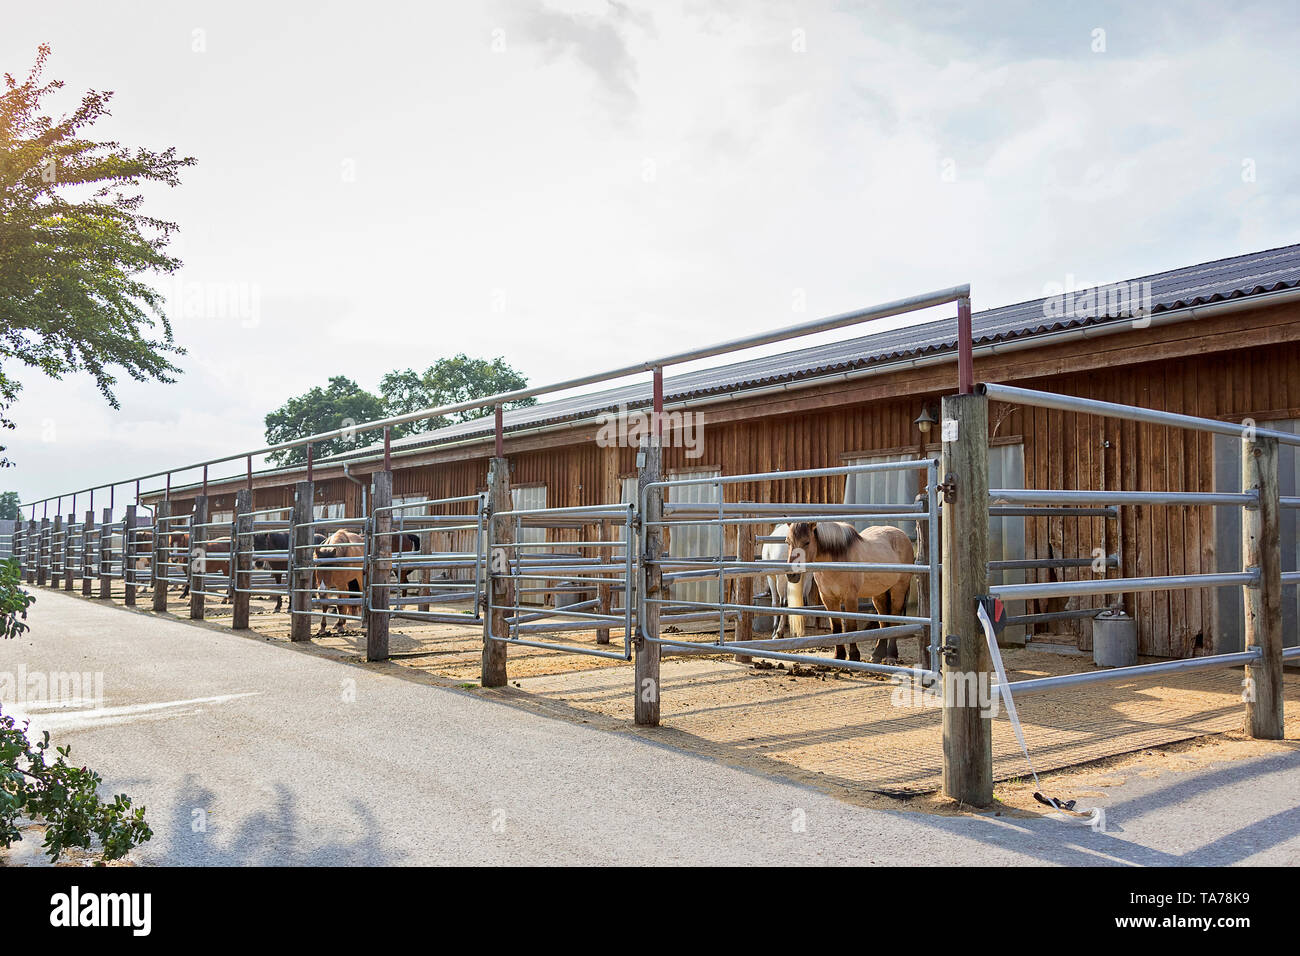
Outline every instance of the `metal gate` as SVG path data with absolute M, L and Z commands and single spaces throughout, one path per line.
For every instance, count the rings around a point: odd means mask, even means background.
M 234 591 L 252 596 L 276 597 L 275 611 L 280 611 L 291 594 L 293 563 L 293 526 L 282 507 L 246 511 L 240 516 L 251 523 L 251 535 L 245 538 L 236 534 L 234 549 L 236 557 Z M 239 531 L 238 518 L 235 530 Z
M 226 602 L 232 595 L 233 577 L 234 525 L 229 519 L 219 521 L 191 522 L 189 526 L 190 536 L 190 594 L 199 594 L 207 598 L 219 598 Z
M 170 589 L 172 585 L 189 586 L 190 536 L 191 517 L 187 514 L 159 517 L 155 524 L 156 552 L 163 556 L 163 566 L 152 568 L 153 580 L 163 582 L 165 588 Z
M 496 620 L 492 612 L 504 612 L 504 633 L 496 633 L 491 623 L 485 632 L 488 639 L 516 645 L 622 660 L 630 660 L 634 622 L 635 541 L 633 505 L 622 505 L 521 509 L 499 512 L 486 525 L 486 544 L 491 582 L 506 580 L 514 600 L 497 604 L 494 587 L 487 587 L 487 609 L 490 623 Z M 537 639 L 545 633 L 597 631 L 596 640 L 592 645 L 565 644 Z M 600 645 L 614 627 L 623 629 L 622 652 L 602 650 Z M 510 541 L 494 541 L 493 525 L 500 518 L 514 525 Z M 577 540 L 559 542 L 544 540 L 549 529 L 577 530 Z M 623 528 L 621 541 L 602 531 L 610 523 Z M 550 607 L 529 598 L 550 599 Z M 543 535 L 524 534 L 541 528 Z
M 938 532 L 939 506 L 938 461 L 933 458 L 839 467 L 742 475 L 669 479 L 643 485 L 639 504 L 643 532 L 656 526 L 670 535 L 673 529 L 714 528 L 718 540 L 725 542 L 728 527 L 734 528 L 737 549 L 729 553 L 685 555 L 679 547 L 656 560 L 667 596 L 638 596 L 638 620 L 644 620 L 648 605 L 658 606 L 661 636 L 640 635 L 672 654 L 727 654 L 890 674 L 905 674 L 929 680 L 938 679 L 941 628 Z M 792 570 L 807 573 L 822 571 L 915 574 L 912 585 L 923 597 L 919 613 L 907 614 L 905 608 L 835 611 L 835 620 L 854 622 L 855 630 L 839 633 L 728 641 L 727 625 L 760 614 L 812 618 L 828 616 L 825 606 L 771 608 L 732 598 L 730 586 L 766 575 L 781 576 Z M 755 561 L 756 528 L 790 522 L 882 522 L 911 524 L 917 560 L 914 564 L 837 561 Z M 868 501 L 853 504 L 813 503 L 813 483 L 821 483 L 821 497 L 830 497 L 833 480 L 872 472 L 923 472 L 926 486 L 913 505 Z M 917 667 L 862 661 L 842 660 L 796 652 L 852 643 L 915 636 L 924 640 L 926 651 Z M 716 619 L 716 639 L 701 641 L 662 637 L 664 626 Z M 673 582 L 713 581 L 713 596 L 707 600 L 688 600 L 672 595 Z M 648 492 L 656 487 L 664 490 L 663 518 L 654 522 L 645 518 Z M 713 503 L 701 502 L 702 496 L 670 491 L 698 485 L 714 485 Z M 736 492 L 762 501 L 726 501 L 727 485 L 746 486 Z
M 295 572 L 307 570 L 311 572 L 308 593 L 301 610 L 296 609 L 291 599 L 290 615 L 321 615 L 321 631 L 325 629 L 329 618 L 334 618 L 342 629 L 344 620 L 363 625 L 368 602 L 365 596 L 371 539 L 369 519 L 337 517 L 316 519 L 294 525 L 291 540 L 291 566 Z M 327 540 L 338 531 L 347 531 L 358 536 L 361 541 L 339 544 L 334 549 L 349 552 L 345 554 L 321 555 L 320 550 Z M 307 529 L 308 544 L 292 545 L 298 536 L 298 529 Z M 293 596 L 295 575 L 291 574 L 288 580 Z M 361 590 L 353 590 L 350 586 L 354 580 Z M 334 614 L 327 614 L 325 608 L 334 608 Z
M 370 600 L 373 589 L 366 588 L 367 610 L 403 618 L 442 623 L 481 624 L 485 575 L 486 547 L 484 541 L 486 498 L 485 494 L 412 501 L 374 509 L 375 516 L 391 515 L 392 569 L 395 579 L 388 582 L 387 607 L 375 608 Z M 369 553 L 374 556 L 380 551 L 371 526 Z M 463 611 L 456 611 L 456 605 L 467 605 Z

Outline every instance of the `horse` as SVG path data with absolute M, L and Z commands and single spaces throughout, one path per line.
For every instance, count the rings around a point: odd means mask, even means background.
M 897 564 L 914 564 L 916 552 L 906 532 L 892 526 L 870 527 L 859 533 L 852 525 L 841 522 L 798 522 L 791 525 L 785 538 L 792 561 Z M 839 571 L 826 569 L 813 571 L 813 576 L 831 619 L 832 634 L 859 630 L 858 622 L 841 619 L 837 632 L 834 611 L 856 613 L 862 596 L 870 597 L 876 613 L 888 615 L 903 613 L 913 573 L 889 571 Z M 896 639 L 878 639 L 870 660 L 876 664 L 888 659 L 896 661 L 898 655 Z M 928 667 L 928 639 L 922 631 L 917 637 L 922 667 Z M 847 647 L 847 660 L 861 661 L 859 649 L 855 641 Z M 836 660 L 846 660 L 846 645 L 836 644 Z M 791 583 L 798 584 L 804 575 L 793 571 L 786 576 Z M 876 627 L 885 627 L 885 622 L 876 621 Z
M 787 622 L 789 615 L 778 613 L 777 609 L 787 605 L 787 586 L 780 573 L 773 573 L 765 576 L 771 598 L 771 606 L 773 610 L 773 623 L 772 640 L 783 637 L 787 629 Z M 761 561 L 787 562 L 789 546 L 783 542 L 764 542 L 761 551 Z M 804 606 L 821 602 L 812 599 L 812 593 L 815 586 L 814 577 L 810 575 L 803 582 L 803 600 Z M 790 529 L 789 524 L 778 524 L 771 532 L 772 536 L 786 537 Z
M 350 558 L 348 563 L 322 565 L 314 569 L 314 587 L 322 591 L 322 597 L 328 602 L 332 596 L 337 602 L 343 593 L 360 598 L 364 595 L 365 575 L 363 565 L 366 541 L 362 535 L 348 530 L 338 530 L 328 537 L 323 544 L 315 548 L 316 559 Z M 345 625 L 344 614 L 348 613 L 349 604 L 333 603 L 338 618 L 337 630 L 343 632 Z M 320 628 L 317 635 L 324 634 L 327 628 L 327 604 L 322 605 Z

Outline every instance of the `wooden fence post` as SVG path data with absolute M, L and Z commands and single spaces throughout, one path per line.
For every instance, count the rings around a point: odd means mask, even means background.
M 112 507 L 104 507 L 101 527 L 98 571 L 99 577 L 98 598 L 106 600 L 111 599 L 111 586 L 110 567 L 112 560 L 112 539 L 111 535 L 112 513 Z
M 201 526 L 208 522 L 208 496 L 199 494 L 194 500 L 190 524 L 190 546 L 187 563 L 187 577 L 189 584 L 189 595 L 190 603 L 189 616 L 191 620 L 203 620 L 205 616 L 205 596 L 202 592 L 206 585 L 207 556 L 206 549 L 207 533 L 209 529 Z
M 599 583 L 596 588 L 596 595 L 597 601 L 596 612 L 602 614 L 609 614 L 612 606 L 613 587 L 611 583 Z M 593 525 L 597 540 L 603 542 L 612 540 L 612 530 L 609 523 L 602 518 Z M 596 644 L 610 644 L 610 630 L 609 625 L 596 628 Z M 595 549 L 597 560 L 603 563 L 613 564 L 613 550 L 604 548 Z
M 88 597 L 92 595 L 92 584 L 95 572 L 95 560 L 96 550 L 93 537 L 94 527 L 94 510 L 88 510 L 85 514 L 85 522 L 83 530 L 83 550 L 81 587 L 82 595 Z
M 1243 521 L 1243 556 L 1245 567 L 1258 569 L 1258 587 L 1244 587 L 1245 643 L 1247 649 L 1258 647 L 1262 653 L 1261 660 L 1245 667 L 1246 731 L 1255 739 L 1283 739 L 1283 657 L 1282 570 L 1280 520 L 1280 488 L 1278 480 L 1278 441 L 1273 438 L 1249 435 L 1243 443 L 1242 486 L 1245 490 L 1256 489 L 1259 497 L 1258 507 L 1245 509 Z
M 63 587 L 65 591 L 73 591 L 74 583 L 72 572 L 73 542 L 72 537 L 72 529 L 75 522 L 75 513 L 70 513 L 67 517 L 63 548 L 63 566 L 64 570 L 63 579 Z
M 313 521 L 314 481 L 300 481 L 295 484 L 295 495 L 291 518 L 293 525 L 291 534 L 290 585 L 291 640 L 296 642 L 309 641 L 312 636 L 312 558 L 313 528 L 309 523 Z
M 757 540 L 756 525 L 742 521 L 737 527 L 737 560 L 741 562 L 751 562 L 755 560 Z M 754 581 L 753 572 L 744 572 L 744 576 L 736 580 L 736 600 L 738 604 L 749 605 L 754 603 Z M 736 623 L 735 634 L 736 642 L 753 640 L 753 612 L 741 611 Z M 735 658 L 738 664 L 751 664 L 751 657 L 739 655 Z M 741 502 L 742 506 L 753 502 Z M 751 516 L 743 515 L 742 520 Z
M 64 569 L 63 562 L 63 551 L 64 547 L 62 514 L 56 514 L 53 521 L 50 547 L 51 551 L 51 565 L 50 586 L 57 590 L 60 586 Z
M 983 631 L 976 614 L 978 598 L 987 593 L 989 503 L 988 496 L 988 399 L 983 394 L 960 394 L 942 399 L 943 446 L 941 470 L 944 482 L 954 481 L 951 499 L 946 503 L 942 531 L 943 595 L 942 621 L 945 640 L 957 642 L 955 664 L 945 661 L 943 688 L 943 788 L 947 797 L 979 808 L 992 803 L 991 717 L 982 696 L 992 692 L 991 662 Z
M 52 551 L 49 540 L 50 522 L 48 518 L 42 518 L 40 522 L 38 539 L 37 585 L 42 587 L 46 585 L 50 566 L 50 558 Z
M 157 503 L 154 514 L 153 542 L 153 556 L 151 564 L 152 588 L 153 586 L 152 609 L 156 612 L 166 612 L 168 599 L 167 590 L 168 584 L 165 578 L 168 574 L 167 567 L 170 555 L 167 549 L 169 547 L 170 525 L 166 520 L 171 516 L 171 500 L 165 499 Z
M 232 629 L 239 630 L 248 629 L 250 624 L 251 584 L 253 538 L 252 491 L 246 488 L 236 492 L 234 510 L 234 532 L 230 568 L 233 592 L 232 601 Z
M 489 548 L 487 555 L 487 584 L 493 607 L 491 613 L 485 615 L 483 648 L 481 667 L 481 685 L 485 687 L 505 686 L 507 682 L 507 646 L 500 640 L 491 639 L 489 635 L 507 636 L 507 607 L 514 605 L 515 587 L 508 575 L 511 560 L 509 545 L 514 543 L 514 522 L 509 516 L 498 516 L 512 509 L 509 468 L 509 460 L 504 457 L 493 457 L 490 461 L 488 474 Z
M 390 617 L 389 613 L 390 577 L 392 569 L 392 536 L 393 514 L 391 509 L 393 478 L 392 471 L 377 471 L 372 476 L 370 500 L 372 536 L 369 576 L 369 609 L 365 611 L 366 629 L 366 660 L 371 661 L 387 660 L 389 656 L 389 637 Z
M 135 537 L 135 529 L 137 517 L 137 507 L 133 504 L 125 507 L 122 553 L 122 574 L 124 582 L 124 605 L 131 607 L 136 605 L 135 561 L 137 551 Z
M 662 596 L 662 570 L 659 564 L 662 554 L 663 529 L 659 526 L 650 526 L 647 522 L 663 520 L 663 487 L 656 487 L 646 491 L 646 484 L 660 480 L 662 464 L 660 438 L 654 434 L 639 452 L 638 499 L 646 501 L 641 532 L 641 553 L 639 557 L 639 593 L 647 598 L 640 622 L 640 632 L 634 638 L 635 655 L 634 668 L 635 690 L 634 712 L 636 725 L 658 726 L 660 722 L 660 678 L 661 648 L 655 639 L 659 636 L 660 605 L 649 602 Z
M 23 540 L 23 556 L 24 578 L 28 584 L 35 584 L 36 578 L 36 567 L 38 563 L 37 551 L 38 543 L 37 525 L 34 519 L 26 522 Z

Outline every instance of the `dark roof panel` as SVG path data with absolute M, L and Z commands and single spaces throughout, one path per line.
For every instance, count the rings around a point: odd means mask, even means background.
M 1134 304 L 1155 313 L 1300 286 L 1300 248 L 1299 244 L 1194 265 L 1109 285 L 1073 291 L 1073 298 L 1051 296 L 975 313 L 972 322 L 975 344 L 1012 340 L 1134 316 Z M 672 402 L 805 378 L 956 349 L 956 317 L 876 332 L 856 338 L 665 377 L 665 401 Z M 650 404 L 652 385 L 647 381 L 560 399 L 504 413 L 506 431 L 526 429 L 589 417 L 624 404 L 631 408 Z M 442 444 L 492 434 L 491 417 L 460 423 L 392 442 L 395 451 Z M 343 460 L 379 450 L 378 445 L 335 458 Z

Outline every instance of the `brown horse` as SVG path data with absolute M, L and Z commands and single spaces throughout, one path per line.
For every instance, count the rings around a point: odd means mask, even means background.
M 859 533 L 851 524 L 839 522 L 799 522 L 791 525 L 785 537 L 791 561 L 896 564 L 912 564 L 915 560 L 914 546 L 906 533 L 892 526 L 870 527 Z M 852 571 L 814 570 L 812 574 L 830 617 L 832 634 L 860 630 L 862 622 L 840 618 L 837 632 L 835 612 L 857 613 L 861 597 L 870 597 L 877 614 L 903 614 L 913 573 L 889 571 Z M 896 638 L 878 639 L 870 660 L 877 663 L 887 659 L 896 660 L 898 656 Z M 927 667 L 928 643 L 923 632 L 918 638 L 922 665 Z M 856 641 L 848 646 L 847 659 L 858 662 L 861 658 Z M 836 648 L 836 660 L 846 659 L 846 646 L 840 643 Z M 800 583 L 802 572 L 786 575 L 791 583 Z M 875 626 L 882 627 L 887 623 L 878 621 Z
M 322 559 L 349 559 L 338 564 L 321 565 L 314 569 L 314 586 L 326 603 L 322 604 L 319 634 L 324 634 L 327 628 L 327 611 L 331 600 L 355 600 L 363 597 L 366 583 L 364 569 L 365 540 L 363 536 L 348 530 L 337 530 L 315 549 L 316 557 Z M 364 612 L 356 605 L 344 604 L 333 604 L 335 611 L 338 616 L 337 630 L 341 632 L 345 629 L 345 614 L 356 615 Z

